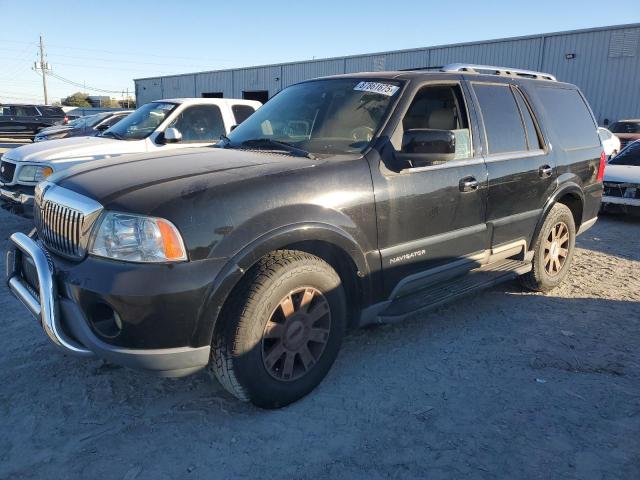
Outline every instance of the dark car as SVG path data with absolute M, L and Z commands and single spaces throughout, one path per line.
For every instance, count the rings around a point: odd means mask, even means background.
M 307 81 L 285 88 L 214 147 L 108 159 L 54 174 L 36 188 L 34 234 L 12 234 L 8 256 L 8 285 L 42 324 L 50 340 L 72 355 L 105 358 L 115 363 L 171 376 L 183 376 L 209 366 L 226 389 L 238 398 L 266 408 L 281 407 L 304 396 L 320 383 L 336 358 L 347 327 L 398 321 L 502 281 L 519 278 L 527 288 L 545 292 L 559 285 L 570 272 L 576 236 L 595 223 L 601 200 L 605 161 L 594 117 L 580 90 L 543 73 L 453 64 L 439 72 L 382 72 L 345 75 Z
M 67 125 L 47 127 L 43 129 L 35 136 L 34 141 L 37 142 L 48 140 L 71 137 L 88 136 L 95 136 L 106 130 L 131 113 L 133 111 L 119 111 L 117 112 L 107 112 L 81 117 L 71 121 Z
M 640 140 L 640 119 L 631 119 L 627 120 L 621 120 L 614 123 L 609 130 L 616 135 L 620 139 L 621 145 L 621 149 L 625 148 L 629 144 L 637 140 Z
M 20 138 L 33 139 L 36 134 L 44 128 L 54 125 L 63 125 L 67 123 L 68 119 L 61 107 L 38 105 L 26 105 L 18 104 L 12 105 L 4 104 L 0 106 L 0 137 Z

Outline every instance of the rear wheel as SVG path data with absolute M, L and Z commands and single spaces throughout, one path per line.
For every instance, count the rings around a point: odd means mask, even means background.
M 344 333 L 346 321 L 346 299 L 340 278 L 331 266 L 318 257 L 300 251 L 278 251 L 264 257 L 247 274 L 227 301 L 215 330 L 212 347 L 212 368 L 219 381 L 227 390 L 238 398 L 264 408 L 278 408 L 300 399 L 316 387 L 328 372 L 338 353 Z
M 533 267 L 530 272 L 520 277 L 523 285 L 528 288 L 535 291 L 548 291 L 559 285 L 564 279 L 568 273 L 575 249 L 575 222 L 571 211 L 565 204 L 555 204 L 547 216 L 538 236 L 534 249 Z

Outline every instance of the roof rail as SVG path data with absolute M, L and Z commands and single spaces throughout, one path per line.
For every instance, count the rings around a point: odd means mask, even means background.
M 552 74 L 527 70 L 483 65 L 479 65 L 459 63 L 454 63 L 444 66 L 441 70 L 444 72 L 462 72 L 478 74 L 492 74 L 500 76 L 517 77 L 522 77 L 541 80 L 557 81 L 556 77 Z

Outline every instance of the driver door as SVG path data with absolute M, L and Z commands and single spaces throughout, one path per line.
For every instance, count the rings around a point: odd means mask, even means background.
M 376 201 L 379 246 L 381 257 L 385 291 L 388 296 L 402 280 L 409 276 L 428 277 L 429 272 L 442 272 L 463 265 L 474 268 L 474 257 L 483 255 L 489 247 L 489 236 L 485 222 L 487 195 L 487 170 L 482 156 L 473 148 L 477 133 L 471 127 L 471 119 L 461 82 L 451 82 L 425 85 L 417 91 L 390 141 L 391 147 L 384 152 L 380 168 L 372 168 Z M 402 143 L 405 130 L 438 130 L 455 136 L 455 156 L 447 161 L 422 162 L 416 155 L 404 153 Z

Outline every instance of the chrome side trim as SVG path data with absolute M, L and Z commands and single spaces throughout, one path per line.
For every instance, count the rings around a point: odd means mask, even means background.
M 31 238 L 21 232 L 11 234 L 10 243 L 14 249 L 19 249 L 20 253 L 15 251 L 7 253 L 7 284 L 12 292 L 29 310 L 40 322 L 46 334 L 53 343 L 67 352 L 77 356 L 90 357 L 95 354 L 68 337 L 62 329 L 58 310 L 56 286 L 54 279 L 54 268 L 43 249 Z M 35 297 L 22 281 L 18 274 L 17 254 L 27 254 L 33 261 L 36 268 L 39 286 L 39 299 Z

